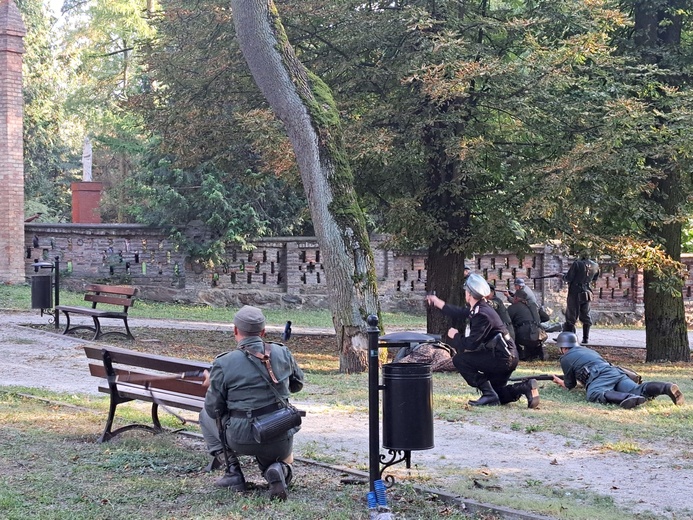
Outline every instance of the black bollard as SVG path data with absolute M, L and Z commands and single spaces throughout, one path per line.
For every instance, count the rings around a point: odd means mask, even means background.
M 369 315 L 367 319 L 369 373 L 368 376 L 369 400 L 369 462 L 370 490 L 375 492 L 374 482 L 380 478 L 379 402 L 379 340 L 378 316 L 374 315 Z

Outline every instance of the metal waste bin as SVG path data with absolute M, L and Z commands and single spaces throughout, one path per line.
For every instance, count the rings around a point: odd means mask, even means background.
M 31 301 L 32 309 L 53 309 L 52 288 L 52 274 L 37 274 L 31 276 Z
M 383 389 L 383 446 L 388 449 L 409 451 L 414 450 L 425 450 L 434 448 L 432 393 L 432 374 L 431 365 L 426 363 L 390 363 L 382 365 Z

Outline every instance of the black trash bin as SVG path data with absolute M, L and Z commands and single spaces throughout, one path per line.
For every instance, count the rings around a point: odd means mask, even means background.
M 422 363 L 389 363 L 382 366 L 383 382 L 383 446 L 388 449 L 408 451 L 433 449 L 434 444 L 432 396 L 432 372 L 430 364 Z
M 52 292 L 52 274 L 37 274 L 31 276 L 31 299 L 32 309 L 52 309 L 53 305 Z

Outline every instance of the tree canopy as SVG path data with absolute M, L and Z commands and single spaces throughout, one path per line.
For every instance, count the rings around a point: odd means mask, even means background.
M 393 247 L 428 250 L 428 288 L 452 303 L 462 303 L 462 266 L 473 253 L 507 249 L 528 252 L 531 243 L 558 239 L 569 252 L 588 251 L 646 271 L 648 330 L 654 330 L 648 359 L 688 357 L 682 302 L 681 242 L 690 213 L 692 144 L 688 134 L 693 122 L 691 9 L 684 0 L 517 0 L 436 1 L 282 0 L 276 5 L 295 55 L 332 90 L 344 131 L 345 154 L 370 229 L 391 233 Z M 136 201 L 133 219 L 166 226 L 176 235 L 187 221 L 201 218 L 211 230 L 210 241 L 190 253 L 212 260 L 230 240 L 243 243 L 252 235 L 309 232 L 311 226 L 295 156 L 285 132 L 254 85 L 239 49 L 228 2 L 220 0 L 164 0 L 159 7 L 152 2 L 123 0 L 84 2 L 68 0 L 67 70 L 80 78 L 64 108 L 71 118 L 80 113 L 109 152 L 105 168 L 119 172 L 117 198 Z M 430 315 L 429 329 L 440 333 L 446 325 Z M 659 340 L 672 325 L 677 332 L 666 346 Z

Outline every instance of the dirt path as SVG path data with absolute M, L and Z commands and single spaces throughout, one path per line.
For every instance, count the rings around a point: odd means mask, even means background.
M 476 478 L 481 486 L 487 483 L 505 490 L 521 489 L 525 498 L 531 498 L 534 489 L 547 488 L 561 492 L 576 493 L 587 492 L 607 495 L 626 512 L 652 512 L 656 517 L 674 519 L 693 518 L 693 459 L 690 448 L 671 438 L 649 448 L 646 453 L 630 454 L 600 450 L 595 445 L 544 432 L 535 432 L 530 435 L 503 427 L 491 429 L 483 425 L 466 422 L 453 423 L 435 420 L 435 449 L 412 452 L 412 468 L 408 471 L 403 464 L 394 465 L 391 472 L 397 479 L 405 479 L 410 475 L 426 486 L 463 494 L 465 487 Z M 18 385 L 43 388 L 63 392 L 97 393 L 95 381 L 88 374 L 87 362 L 80 346 L 85 342 L 58 335 L 6 324 L 0 331 L 0 385 Z M 368 416 L 364 414 L 342 412 L 297 399 L 297 403 L 308 411 L 301 433 L 295 437 L 296 454 L 308 458 L 331 455 L 337 464 L 362 469 L 368 467 Z

